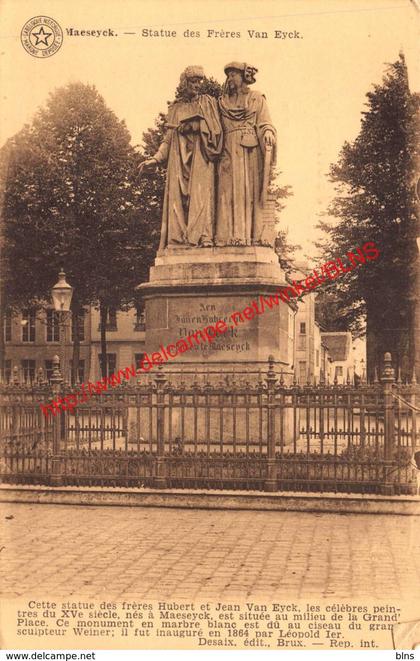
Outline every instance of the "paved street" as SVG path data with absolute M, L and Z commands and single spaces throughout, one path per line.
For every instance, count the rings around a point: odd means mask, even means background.
M 2 507 L 1 566 L 0 581 L 3 597 L 35 595 L 105 597 L 115 599 L 161 598 L 225 600 L 249 596 L 267 599 L 281 596 L 291 598 L 307 597 L 388 598 L 404 599 L 417 596 L 420 579 L 420 517 L 348 514 L 344 515 L 278 512 L 185 510 L 179 509 L 68 506 L 5 503 Z

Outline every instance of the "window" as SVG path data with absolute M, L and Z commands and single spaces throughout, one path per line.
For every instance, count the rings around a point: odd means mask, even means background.
M 35 313 L 32 311 L 24 310 L 22 314 L 22 342 L 35 342 Z
M 335 371 L 335 376 L 338 377 L 342 377 L 343 375 L 343 367 L 341 366 L 336 366 Z
M 46 342 L 60 342 L 60 337 L 59 314 L 54 310 L 47 310 L 46 317 L 47 324 L 46 331 Z
M 136 318 L 134 330 L 137 331 L 145 331 L 145 310 L 140 307 L 139 306 L 136 310 Z
M 107 326 L 107 330 L 117 330 L 117 314 L 115 309 L 109 309 L 108 311 Z
M 299 371 L 298 375 L 299 383 L 301 384 L 306 383 L 307 379 L 307 375 L 306 362 L 304 361 L 299 361 Z
M 145 355 L 145 353 L 135 353 L 134 358 L 135 356 L 135 364 L 137 371 L 140 367 L 140 364 L 143 359 Z
M 12 316 L 10 311 L 5 312 L 4 321 L 4 342 L 8 342 L 12 340 Z
M 109 331 L 116 331 L 117 329 L 117 314 L 116 309 L 112 308 L 108 308 L 107 313 L 106 326 L 106 330 Z M 99 322 L 98 330 L 102 329 L 101 328 L 101 323 Z
M 300 325 L 300 334 L 306 334 L 306 322 L 301 322 Z
M 35 379 L 35 374 L 36 364 L 35 360 L 29 359 L 23 359 L 21 362 L 23 380 L 33 382 Z
M 107 374 L 110 375 L 115 373 L 116 369 L 116 354 L 114 353 L 109 353 L 105 356 L 107 356 Z M 101 371 L 101 355 L 99 352 L 98 356 L 99 372 Z
M 304 351 L 306 348 L 306 335 L 298 335 L 297 340 L 297 350 L 302 351 Z
M 78 316 L 77 323 L 78 329 L 79 341 L 84 341 L 85 339 L 85 311 L 83 310 Z M 74 342 L 73 323 L 72 325 L 72 342 Z
M 45 377 L 48 382 L 50 382 L 53 372 L 53 361 L 51 360 L 45 360 Z
M 85 360 L 83 359 L 79 359 L 78 370 L 78 382 L 83 383 L 85 379 Z M 73 362 L 71 359 L 70 364 L 70 369 L 72 373 L 73 366 Z
M 10 383 L 12 374 L 11 360 L 9 359 L 8 359 L 4 361 L 4 380 L 6 383 Z

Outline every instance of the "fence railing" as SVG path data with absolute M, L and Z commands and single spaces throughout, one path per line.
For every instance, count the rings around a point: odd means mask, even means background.
M 394 494 L 415 494 L 417 487 L 416 453 L 419 449 L 419 389 L 417 385 L 396 383 L 390 355 L 386 353 L 384 370 L 378 383 L 353 385 L 286 385 L 270 360 L 263 378 L 247 381 L 245 377 L 233 383 L 232 379 L 200 382 L 172 380 L 160 370 L 152 379 L 139 377 L 138 384 L 121 386 L 95 396 L 72 411 L 58 411 L 45 417 L 39 405 L 66 393 L 56 366 L 54 386 L 0 385 L 0 473 L 4 482 L 27 484 L 109 486 L 195 489 L 199 488 L 280 491 L 324 491 Z

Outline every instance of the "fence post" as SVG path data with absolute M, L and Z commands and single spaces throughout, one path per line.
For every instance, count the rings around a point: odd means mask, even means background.
M 165 422 L 164 418 L 165 414 L 165 393 L 164 388 L 166 381 L 166 377 L 162 370 L 162 366 L 159 366 L 155 379 L 156 387 L 157 425 L 156 430 L 157 452 L 156 456 L 155 467 L 154 486 L 157 488 L 166 488 L 165 457 Z
M 387 351 L 384 356 L 384 367 L 381 376 L 381 380 L 384 399 L 384 472 L 382 490 L 383 495 L 393 495 L 394 491 L 394 484 L 388 481 L 388 479 L 392 465 L 392 459 L 395 442 L 394 404 L 393 397 L 393 386 L 395 382 L 395 372 L 392 367 L 391 354 Z
M 18 448 L 19 432 L 19 420 L 20 402 L 12 404 L 12 421 L 11 434 L 12 444 L 11 444 L 13 448 Z
M 274 369 L 274 357 L 270 355 L 268 359 L 269 363 L 269 367 L 266 378 L 267 388 L 267 476 L 265 482 L 264 490 L 272 492 L 277 490 L 276 462 L 275 453 L 275 395 L 276 375 Z
M 58 410 L 56 414 L 53 418 L 53 451 L 50 481 L 50 486 L 61 486 L 63 481 L 62 479 L 61 462 L 62 462 L 61 451 L 65 436 L 65 410 Z M 53 372 L 51 378 L 52 389 L 54 398 L 59 398 L 62 394 L 63 378 L 60 371 L 59 358 L 56 354 L 52 359 L 53 367 Z
M 415 364 L 413 367 L 413 372 L 411 381 L 412 393 L 410 398 L 410 402 L 412 406 L 411 415 L 411 445 L 413 453 L 416 451 L 417 441 L 417 392 L 416 383 L 417 385 L 416 375 Z

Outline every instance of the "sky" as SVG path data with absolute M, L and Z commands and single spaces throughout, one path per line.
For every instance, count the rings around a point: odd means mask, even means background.
M 314 255 L 314 242 L 319 234 L 315 227 L 335 192 L 327 177 L 330 164 L 336 161 L 344 141 L 353 141 L 358 133 L 367 93 L 374 83 L 380 83 L 387 64 L 396 60 L 400 51 L 404 51 L 409 71 L 409 81 L 412 91 L 419 91 L 419 11 L 411 0 L 331 0 L 219 1 L 106 0 L 86 2 L 59 0 L 43 0 L 42 5 L 32 0 L 1 0 L 0 7 L 1 144 L 31 120 L 37 108 L 44 104 L 50 92 L 73 81 L 94 84 L 118 117 L 125 120 L 135 145 L 141 143 L 142 133 L 153 124 L 158 113 L 165 110 L 167 100 L 172 100 L 182 70 L 190 64 L 202 64 L 207 75 L 224 82 L 223 66 L 230 61 L 246 61 L 258 68 L 257 81 L 253 88 L 265 93 L 273 122 L 277 130 L 279 183 L 291 186 L 293 192 L 280 219 L 280 227 L 288 229 L 290 241 L 303 245 L 301 255 Z M 41 12 L 57 21 L 64 32 L 63 45 L 52 57 L 41 59 L 28 55 L 21 43 L 20 34 L 24 23 Z M 69 36 L 69 30 L 112 30 L 114 36 Z M 176 31 L 176 37 L 142 36 L 142 30 Z M 256 32 L 267 32 L 268 38 L 256 38 Z M 186 30 L 197 33 L 201 36 L 186 36 Z

